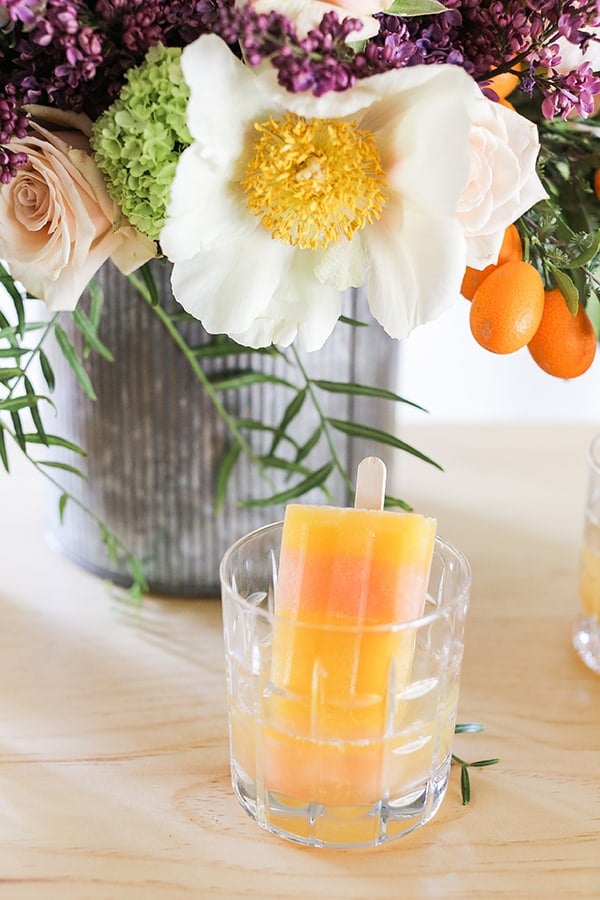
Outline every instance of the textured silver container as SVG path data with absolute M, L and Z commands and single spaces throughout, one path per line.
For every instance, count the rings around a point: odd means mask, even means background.
M 58 413 L 47 416 L 48 429 L 81 445 L 88 452 L 80 465 L 88 480 L 60 473 L 60 482 L 118 534 L 131 553 L 143 560 L 151 592 L 165 595 L 204 596 L 217 594 L 219 560 L 227 547 L 241 535 L 283 515 L 283 507 L 241 508 L 238 501 L 270 495 L 273 491 L 250 462 L 241 456 L 230 482 L 227 500 L 218 514 L 214 507 L 215 486 L 219 465 L 231 442 L 226 427 L 160 320 L 125 278 L 109 264 L 97 275 L 106 299 L 99 335 L 116 359 L 112 363 L 93 353 L 85 361 L 98 400 L 88 401 L 58 347 L 47 348 L 57 383 L 54 399 Z M 304 358 L 312 377 L 385 385 L 394 377 L 397 346 L 380 328 L 358 328 L 340 324 L 323 349 Z M 67 503 L 63 524 L 58 519 L 58 495 L 53 491 L 48 510 L 51 539 L 72 561 L 119 584 L 129 581 L 123 562 L 110 560 L 96 523 L 73 503 Z M 226 406 L 233 414 L 276 425 L 292 396 L 289 392 L 265 383 L 221 394 Z M 320 393 L 325 412 L 333 417 L 393 428 L 393 404 L 357 397 Z M 290 379 L 295 373 L 282 359 L 252 355 L 202 363 L 208 375 L 230 367 L 261 366 L 264 371 Z M 353 478 L 360 457 L 378 448 L 334 433 L 339 456 Z M 318 422 L 308 402 L 293 425 L 293 435 L 300 443 L 309 437 Z M 182 324 L 183 335 L 194 346 L 209 340 L 200 323 Z M 170 297 L 168 266 L 155 264 L 155 275 L 162 297 Z M 77 349 L 82 351 L 82 336 L 67 314 L 60 323 Z M 257 454 L 267 452 L 272 436 L 253 433 L 253 448 Z M 307 463 L 314 471 L 328 459 L 325 449 L 312 454 Z M 355 291 L 348 314 L 360 316 L 360 298 Z M 79 465 L 71 453 L 59 451 L 54 458 Z M 344 488 L 339 481 L 335 502 L 346 503 Z M 323 503 L 323 493 L 314 491 L 304 499 Z M 276 488 L 286 487 L 281 473 L 277 473 Z M 172 311 L 181 309 L 169 298 L 167 308 Z

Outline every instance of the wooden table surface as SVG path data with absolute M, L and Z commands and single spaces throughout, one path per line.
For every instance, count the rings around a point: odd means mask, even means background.
M 463 548 L 473 565 L 473 593 L 467 628 L 459 720 L 484 722 L 486 733 L 457 738 L 456 751 L 470 759 L 501 756 L 501 765 L 473 772 L 471 805 L 461 806 L 457 770 L 436 820 L 386 848 L 352 852 L 300 848 L 265 833 L 237 807 L 229 782 L 220 608 L 217 601 L 146 600 L 138 613 L 113 598 L 103 583 L 55 554 L 44 542 L 39 481 L 31 469 L 16 460 L 14 476 L 0 475 L 0 893 L 1 900 L 135 900 L 218 897 L 337 898 L 600 897 L 600 679 L 585 668 L 570 646 L 570 625 L 576 609 L 576 568 L 582 525 L 586 448 L 594 431 L 588 427 L 461 427 L 411 427 L 406 437 L 445 465 L 445 473 L 401 457 L 398 489 L 422 512 L 438 516 L 440 533 Z

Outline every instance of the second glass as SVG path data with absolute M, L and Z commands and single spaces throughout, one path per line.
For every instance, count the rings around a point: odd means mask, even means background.
M 592 670 L 600 674 L 600 434 L 594 438 L 589 448 L 587 470 L 587 485 L 585 505 L 584 530 L 580 560 L 579 585 L 580 612 L 575 621 L 573 631 L 573 644 L 582 661 Z
M 222 561 L 221 574 L 228 694 L 231 766 L 234 789 L 242 806 L 258 824 L 283 837 L 313 846 L 348 847 L 379 845 L 398 838 L 431 819 L 439 809 L 447 788 L 459 690 L 464 625 L 470 590 L 470 568 L 461 552 L 437 537 L 425 612 L 419 620 L 385 625 L 328 625 L 299 622 L 273 613 L 281 534 L 280 522 L 247 535 L 231 547 Z

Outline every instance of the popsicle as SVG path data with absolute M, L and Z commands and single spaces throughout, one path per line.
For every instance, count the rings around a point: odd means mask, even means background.
M 287 792 L 286 786 L 309 793 L 311 779 L 318 783 L 319 802 L 333 802 L 343 795 L 352 796 L 352 782 L 376 794 L 381 777 L 378 746 L 392 731 L 396 697 L 409 677 L 413 657 L 415 633 L 411 628 L 379 628 L 416 619 L 423 613 L 435 536 L 436 521 L 417 514 L 382 511 L 386 469 L 380 459 L 369 457 L 359 465 L 355 509 L 289 504 L 285 515 L 275 601 L 276 623 L 273 638 L 269 715 L 273 729 L 272 740 L 266 742 L 265 779 L 274 789 Z

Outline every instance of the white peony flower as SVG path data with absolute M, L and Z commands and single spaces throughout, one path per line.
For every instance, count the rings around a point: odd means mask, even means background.
M 297 334 L 305 349 L 317 350 L 330 334 L 341 311 L 341 290 L 366 282 L 370 310 L 392 337 L 402 338 L 417 325 L 435 317 L 457 298 L 466 263 L 464 231 L 455 214 L 468 177 L 470 120 L 474 82 L 456 66 L 421 66 L 388 72 L 362 81 L 353 89 L 320 97 L 289 93 L 277 86 L 270 71 L 256 73 L 237 60 L 219 38 L 205 35 L 183 50 L 182 67 L 191 91 L 187 122 L 195 143 L 185 150 L 178 163 L 165 225 L 160 236 L 161 249 L 174 264 L 172 284 L 176 299 L 212 333 L 225 333 L 250 346 L 291 343 Z

